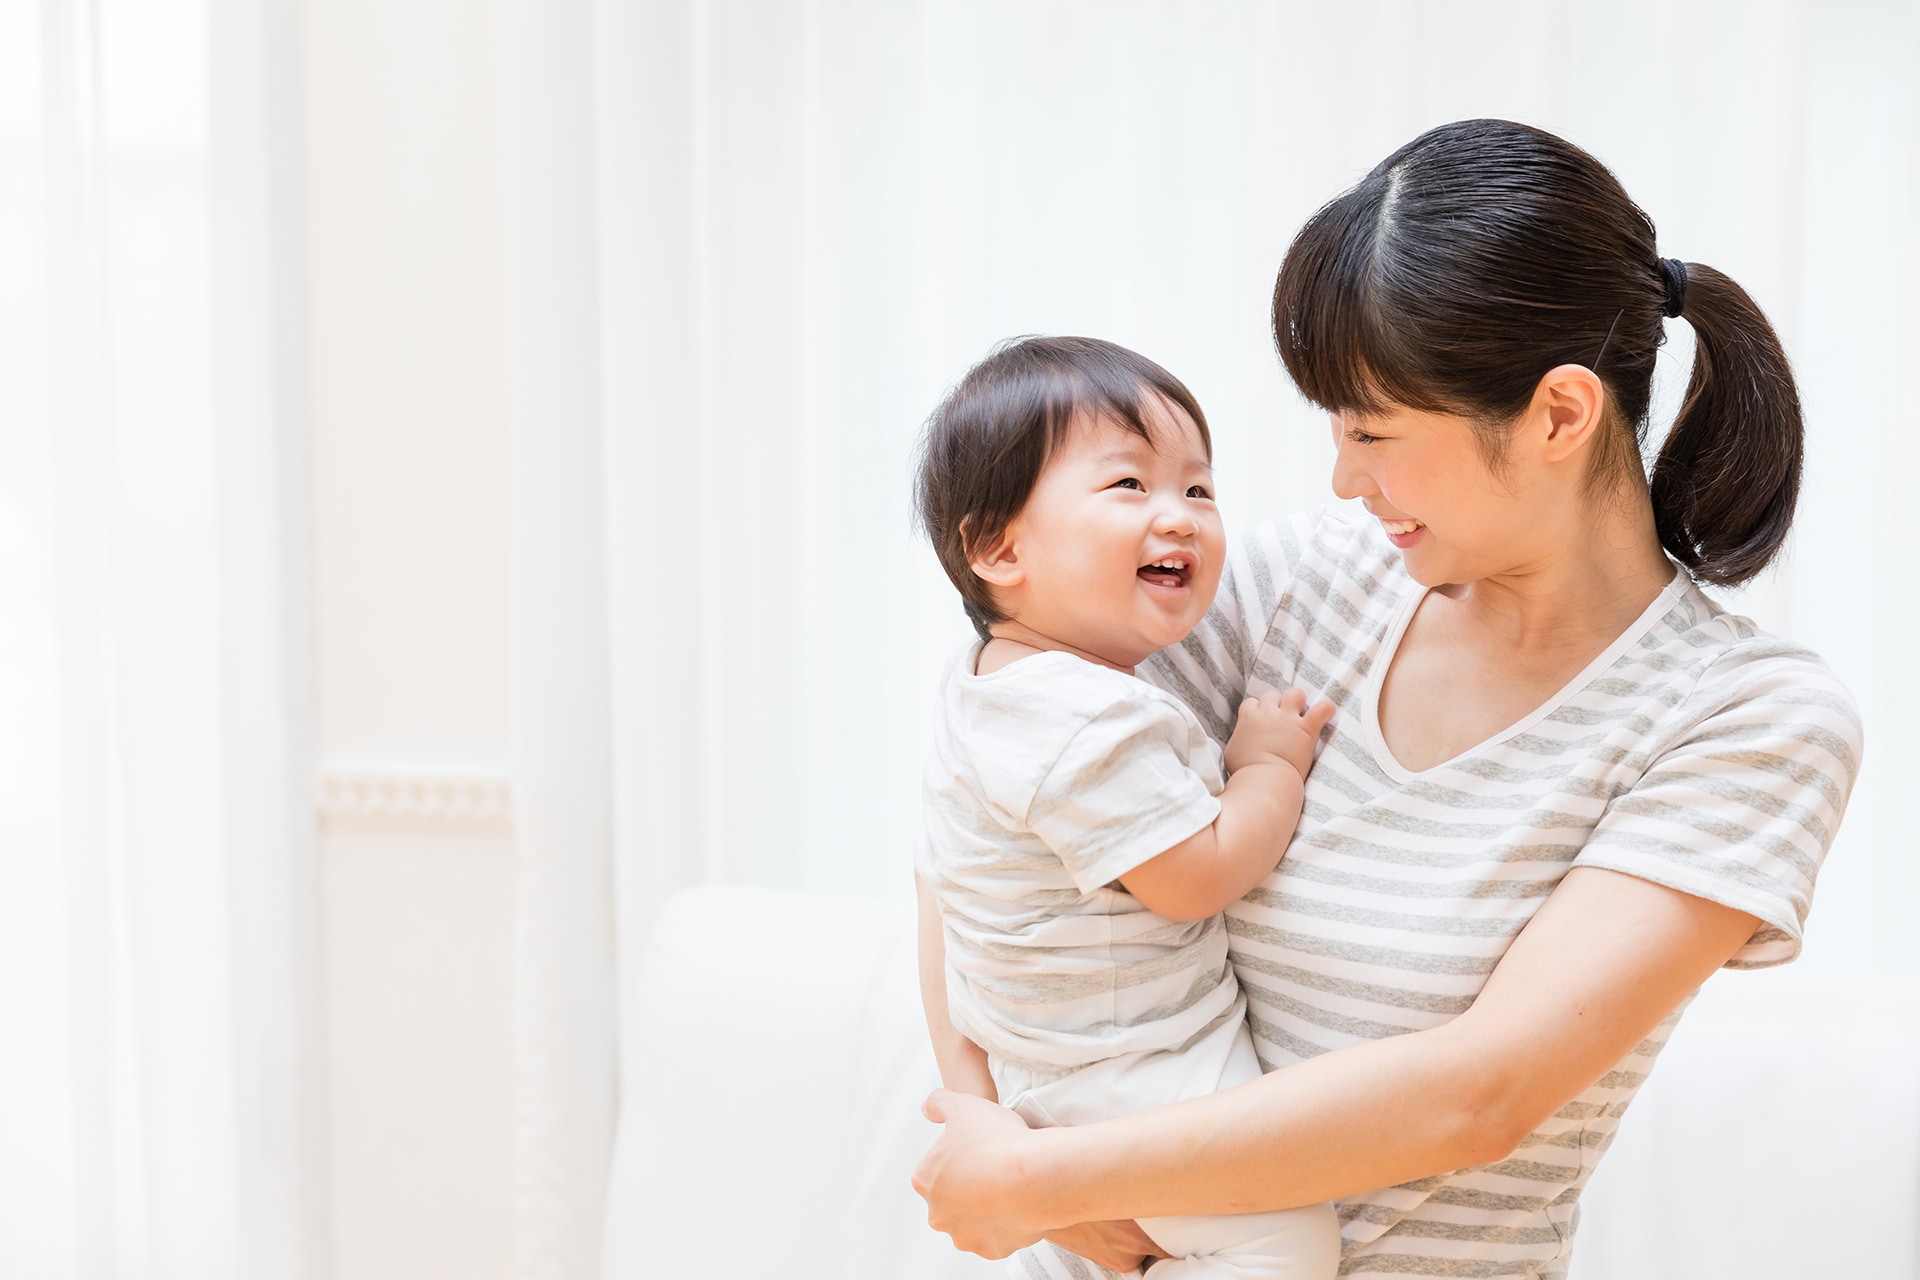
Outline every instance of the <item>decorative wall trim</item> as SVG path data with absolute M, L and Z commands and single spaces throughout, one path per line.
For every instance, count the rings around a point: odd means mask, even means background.
M 512 801 L 510 778 L 505 768 L 395 766 L 327 763 L 319 770 L 316 803 L 317 814 L 323 822 L 371 822 L 417 824 L 511 825 Z

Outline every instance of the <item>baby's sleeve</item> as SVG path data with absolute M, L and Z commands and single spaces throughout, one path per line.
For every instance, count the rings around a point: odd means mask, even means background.
M 1110 883 L 1211 824 L 1220 811 L 1218 769 L 1194 760 L 1194 752 L 1214 750 L 1187 715 L 1143 685 L 1138 696 L 1115 700 L 1074 733 L 1035 790 L 1025 818 L 1029 827 L 1055 853 L 1083 894 Z
M 1786 962 L 1798 954 L 1817 872 L 1836 832 L 1861 760 L 1862 734 L 1859 713 L 1847 691 L 1818 660 L 1765 639 L 1729 652 L 1705 675 L 1693 694 L 1684 732 L 1655 760 L 1635 787 L 1612 802 L 1574 864 L 1619 871 L 1747 912 L 1761 923 L 1727 967 L 1758 968 Z

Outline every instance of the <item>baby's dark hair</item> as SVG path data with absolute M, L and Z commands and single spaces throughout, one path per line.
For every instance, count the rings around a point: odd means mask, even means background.
M 1101 419 L 1155 444 L 1145 398 L 1153 395 L 1184 412 L 1196 426 L 1210 460 L 1212 444 L 1204 415 L 1187 387 L 1155 362 L 1110 342 L 1084 337 L 1027 336 L 1006 340 L 965 374 L 928 419 L 922 439 L 915 490 L 915 517 L 961 597 L 970 620 L 984 640 L 991 625 L 1007 619 L 969 563 L 971 552 L 996 541 L 1027 502 L 1044 467 L 1077 419 Z

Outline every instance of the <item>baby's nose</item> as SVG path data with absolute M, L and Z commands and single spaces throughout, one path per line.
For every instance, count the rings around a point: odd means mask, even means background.
M 1197 526 L 1192 512 L 1184 502 L 1164 503 L 1157 515 L 1156 531 L 1169 534 L 1190 534 Z

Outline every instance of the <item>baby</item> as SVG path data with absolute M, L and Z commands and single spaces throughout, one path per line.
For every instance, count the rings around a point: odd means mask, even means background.
M 917 485 L 918 516 L 979 634 L 945 672 L 924 779 L 924 835 L 916 856 L 921 902 L 922 994 L 946 1085 L 1000 1100 L 1035 1126 L 1084 1124 L 1209 1093 L 1259 1076 L 1220 913 L 1273 871 L 1296 825 L 1316 740 L 1333 711 L 1293 690 L 1244 702 L 1223 758 L 1188 707 L 1132 673 L 1147 655 L 1183 639 L 1212 604 L 1226 544 L 1213 493 L 1210 440 L 1202 412 L 1185 386 L 1156 364 L 1111 343 L 1085 338 L 1025 338 L 1005 344 L 969 372 L 929 420 Z M 1154 1266 L 1154 1280 L 1206 1277 L 1329 1280 L 1338 1265 L 1338 1225 L 1330 1205 L 1281 1212 L 1142 1220 L 1140 1227 L 1175 1260 Z

